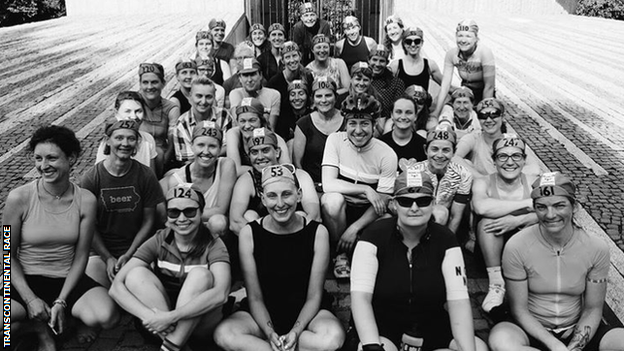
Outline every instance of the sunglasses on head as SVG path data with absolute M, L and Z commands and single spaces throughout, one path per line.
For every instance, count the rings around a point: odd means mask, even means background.
M 170 218 L 175 219 L 179 217 L 182 212 L 186 218 L 193 218 L 197 215 L 199 208 L 200 207 L 187 207 L 189 208 L 181 209 L 171 208 L 167 210 L 167 217 Z
M 525 156 L 521 153 L 515 153 L 510 155 L 508 154 L 500 153 L 502 154 L 497 154 L 495 157 L 497 161 L 502 162 L 506 162 L 510 157 L 513 161 L 517 162 L 523 160 Z
M 433 200 L 433 197 L 432 197 L 426 196 L 428 197 L 420 197 L 416 198 L 408 197 L 395 197 L 395 200 L 399 206 L 407 208 L 412 206 L 415 202 L 418 207 L 425 207 L 430 206 Z
M 499 111 L 490 111 L 492 112 L 478 113 L 477 115 L 478 119 L 485 120 L 486 120 L 489 118 L 494 119 L 502 116 L 501 112 Z
M 422 39 L 417 38 L 415 39 L 404 39 L 403 43 L 404 42 L 406 46 L 411 46 L 412 44 L 419 45 L 422 43 Z
M 262 172 L 264 175 L 265 171 L 266 173 L 270 173 L 272 178 L 273 177 L 281 176 L 283 175 L 283 171 L 284 169 L 290 173 L 290 174 L 294 175 L 296 170 L 295 166 L 292 164 L 279 164 L 281 165 L 276 165 L 265 167 Z

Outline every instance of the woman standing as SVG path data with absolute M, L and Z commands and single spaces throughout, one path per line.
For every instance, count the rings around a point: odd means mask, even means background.
M 441 84 L 443 77 L 438 65 L 433 61 L 423 57 L 421 52 L 424 44 L 424 33 L 419 27 L 405 29 L 403 33 L 402 40 L 402 45 L 405 55 L 403 58 L 393 61 L 390 65 L 390 70 L 394 72 L 399 79 L 403 80 L 405 86 L 417 85 L 423 87 L 425 91 L 429 91 L 429 83 L 432 78 L 436 83 Z
M 351 277 L 351 295 L 353 319 L 363 350 L 368 351 L 381 351 L 408 350 L 413 347 L 425 351 L 440 349 L 463 350 L 487 350 L 487 346 L 479 339 L 475 340 L 471 306 L 467 289 L 463 256 L 454 234 L 446 228 L 432 221 L 434 187 L 428 174 L 412 169 L 406 169 L 395 181 L 393 198 L 390 205 L 396 210 L 397 217 L 378 220 L 365 230 L 355 249 Z
M 228 252 L 221 239 L 213 235 L 202 223 L 201 215 L 205 205 L 201 192 L 189 184 L 180 184 L 170 189 L 167 194 L 167 228 L 159 231 L 141 246 L 116 277 L 110 292 L 111 296 L 127 311 L 140 319 L 147 330 L 159 336 L 163 341 L 161 350 L 174 351 L 183 350 L 191 335 L 202 339 L 204 345 L 212 343 L 211 333 L 223 317 L 220 307 L 227 301 L 230 285 L 230 269 Z
M 474 94 L 475 105 L 485 98 L 491 98 L 495 97 L 495 64 L 494 57 L 490 49 L 482 45 L 478 45 L 479 39 L 478 34 L 479 28 L 474 20 L 464 20 L 458 24 L 456 31 L 456 37 L 457 47 L 451 49 L 446 53 L 444 67 L 444 73 L 439 94 L 437 99 L 436 108 L 434 115 L 438 116 L 442 109 L 447 98 L 448 93 L 452 90 L 451 83 L 454 70 L 456 67 L 461 80 L 461 85 L 470 88 Z
M 41 178 L 11 191 L 7 198 L 4 210 L 3 225 L 11 227 L 11 261 L 12 265 L 11 284 L 12 328 L 13 336 L 17 336 L 19 332 L 35 331 L 39 342 L 39 350 L 56 350 L 54 335 L 62 334 L 67 327 L 67 318 L 70 314 L 90 327 L 112 328 L 120 318 L 115 305 L 108 295 L 106 289 L 85 275 L 85 271 L 94 231 L 96 211 L 96 199 L 91 193 L 70 181 L 70 169 L 77 160 L 81 150 L 80 144 L 73 132 L 66 127 L 48 126 L 37 129 L 29 143 L 29 148 L 34 157 L 35 167 Z
M 405 53 L 402 47 L 402 40 L 404 25 L 402 19 L 396 15 L 392 15 L 385 19 L 384 29 L 386 33 L 384 44 L 389 52 L 390 54 L 389 58 L 391 61 L 398 60 L 404 57 Z
M 215 42 L 212 33 L 208 31 L 199 31 L 196 35 L 196 54 L 190 59 L 197 62 L 198 59 L 205 60 L 212 57 L 214 61 L 214 72 L 210 77 L 214 82 L 220 85 L 223 85 L 224 81 L 231 76 L 231 72 L 229 63 L 220 58 L 219 58 L 214 55 L 215 49 Z
M 350 79 L 349 72 L 345 63 L 342 59 L 330 57 L 330 38 L 322 34 L 317 34 L 312 41 L 312 51 L 314 55 L 314 60 L 307 65 L 306 67 L 311 70 L 315 79 L 321 77 L 330 77 L 337 85 L 337 94 L 339 95 L 346 94 L 350 85 Z
M 382 105 L 382 116 L 390 116 L 394 102 L 405 93 L 405 85 L 402 80 L 394 76 L 392 72 L 387 68 L 388 64 L 388 58 L 390 53 L 384 45 L 380 44 L 375 49 L 371 50 L 368 60 L 368 64 L 372 70 L 372 80 L 371 85 L 378 95 L 379 100 Z
M 321 165 L 326 141 L 329 134 L 345 129 L 345 121 L 339 109 L 336 108 L 336 83 L 330 78 L 321 77 L 315 80 L 313 85 L 312 92 L 313 104 L 316 110 L 310 114 L 301 118 L 297 123 L 293 146 L 293 158 L 295 165 L 309 173 L 313 180 L 318 191 L 322 193 L 321 178 Z
M 308 220 L 295 211 L 302 196 L 293 168 L 285 165 L 271 165 L 262 170 L 262 201 L 269 214 L 246 225 L 241 231 L 239 237 L 239 251 L 248 299 L 244 301 L 242 310 L 235 313 L 223 322 L 215 331 L 215 339 L 218 345 L 227 350 L 294 350 L 301 349 L 336 350 L 341 347 L 344 340 L 344 332 L 338 319 L 328 310 L 329 302 L 323 288 L 329 257 L 329 239 L 327 229 L 320 223 Z M 282 287 L 287 281 L 288 289 Z
M 157 177 L 161 177 L 165 169 L 165 164 L 173 159 L 174 153 L 173 144 L 170 140 L 172 133 L 171 133 L 180 115 L 180 108 L 175 104 L 169 100 L 160 96 L 165 85 L 164 70 L 161 64 L 153 63 L 144 63 L 139 66 L 140 89 L 139 92 L 145 103 L 145 107 L 143 123 L 141 123 L 140 129 L 152 135 L 155 141 L 156 145 L 157 156 L 155 161 Z
M 271 50 L 271 44 L 267 40 L 266 30 L 264 26 L 260 23 L 254 23 L 250 28 L 248 40 L 253 44 L 254 51 L 254 55 L 256 58 L 262 54 L 266 52 Z
M 403 96 L 395 101 L 393 107 L 391 117 L 393 123 L 391 131 L 383 135 L 379 138 L 391 147 L 397 155 L 399 162 L 403 159 L 407 160 L 414 159 L 418 162 L 426 160 L 427 156 L 425 152 L 425 147 L 427 139 L 416 132 L 415 127 L 419 105 L 414 99 L 408 96 Z
M 601 320 L 607 287 L 608 273 L 610 263 L 608 246 L 596 237 L 588 235 L 583 229 L 574 223 L 574 214 L 577 210 L 575 187 L 569 178 L 558 172 L 544 174 L 534 182 L 531 194 L 538 223 L 515 234 L 507 243 L 503 252 L 502 265 L 513 321 L 499 323 L 491 331 L 489 341 L 494 350 L 534 350 L 539 349 L 558 350 L 624 350 L 624 328 L 609 329 Z
M 284 44 L 286 35 L 285 28 L 279 23 L 273 23 L 268 30 L 268 41 L 270 44 L 271 49 L 260 55 L 257 59 L 261 66 L 261 69 L 263 76 L 266 80 L 270 80 L 275 75 L 279 73 L 284 69 L 284 65 L 282 48 Z

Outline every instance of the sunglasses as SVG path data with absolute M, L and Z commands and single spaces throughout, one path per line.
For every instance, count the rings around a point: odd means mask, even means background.
M 426 207 L 430 206 L 433 200 L 433 197 L 426 196 L 428 197 L 420 197 L 416 198 L 408 197 L 395 197 L 394 199 L 400 207 L 409 208 L 415 203 L 419 208 Z
M 404 39 L 403 42 L 404 42 L 406 46 L 411 46 L 412 44 L 416 45 L 420 45 L 422 43 L 422 39 L 418 39 L 419 38 L 415 39 Z
M 508 154 L 500 153 L 502 154 L 497 154 L 495 157 L 497 161 L 502 162 L 507 162 L 509 158 L 516 162 L 520 161 L 524 159 L 525 155 L 521 153 L 515 153 L 510 155 Z
M 199 208 L 200 207 L 188 207 L 190 208 L 181 209 L 171 208 L 167 210 L 167 216 L 168 218 L 177 219 L 180 215 L 182 212 L 186 218 L 193 218 L 197 215 Z
M 501 112 L 497 111 L 490 111 L 492 112 L 478 113 L 477 115 L 478 119 L 482 120 L 486 120 L 489 118 L 493 119 L 498 118 L 502 116 Z

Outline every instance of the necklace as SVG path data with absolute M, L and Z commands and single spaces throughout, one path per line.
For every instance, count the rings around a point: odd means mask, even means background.
M 56 195 L 47 190 L 44 184 L 46 183 L 41 183 L 41 186 L 45 192 L 52 196 L 57 200 L 60 201 L 61 199 L 69 189 L 71 185 L 71 183 L 69 184 L 68 185 L 64 191 L 59 195 Z
M 572 229 L 572 233 L 567 239 L 560 247 L 556 248 L 555 247 L 547 238 L 544 234 L 540 225 L 538 225 L 538 227 L 540 234 L 546 243 L 548 243 L 552 250 L 558 255 L 560 255 L 563 250 L 571 240 L 573 238 L 574 234 L 574 229 Z

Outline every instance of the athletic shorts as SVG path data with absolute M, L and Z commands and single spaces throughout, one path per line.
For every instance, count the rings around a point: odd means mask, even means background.
M 600 342 L 606 333 L 608 333 L 613 327 L 605 325 L 602 320 L 601 320 L 597 330 L 593 337 L 587 345 L 582 351 L 598 351 Z M 570 342 L 574 334 L 573 332 L 566 336 L 566 330 L 560 333 L 551 332 L 551 334 L 561 341 L 566 345 Z M 548 351 L 549 349 L 542 343 L 538 340 L 531 336 L 527 334 L 529 338 L 530 342 L 530 346 L 542 350 Z
M 26 275 L 25 278 L 28 285 L 38 298 L 42 299 L 44 301 L 51 307 L 53 302 L 57 299 L 65 281 L 65 278 L 54 278 L 37 275 Z M 68 296 L 66 300 L 67 306 L 67 311 L 71 311 L 72 307 L 80 297 L 93 288 L 102 286 L 86 275 L 83 274 L 74 288 Z M 13 285 L 11 285 L 11 298 L 27 308 L 27 305 Z
M 362 217 L 362 216 L 367 210 L 371 205 L 369 204 L 356 205 L 346 202 L 345 212 L 346 216 L 346 222 L 347 226 L 351 225 L 352 224 L 360 218 Z

